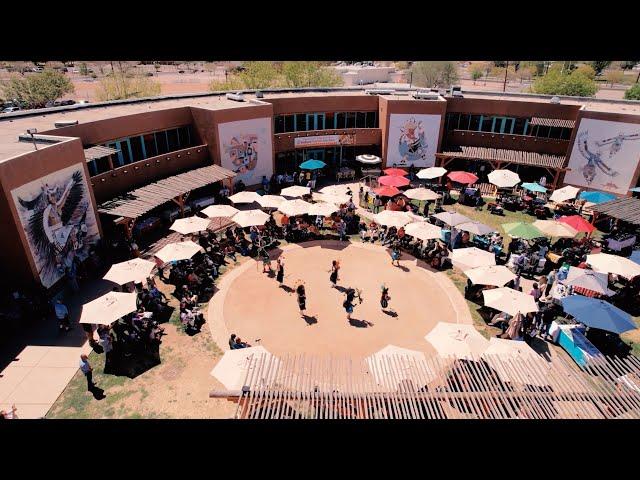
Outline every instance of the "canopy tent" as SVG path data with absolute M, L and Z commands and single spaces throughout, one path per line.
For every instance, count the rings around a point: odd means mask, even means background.
M 455 226 L 459 224 L 468 222 L 473 221 L 468 217 L 456 212 L 450 212 L 446 211 L 434 215 L 434 217 L 446 224 L 450 226 Z
M 384 170 L 383 171 L 386 176 L 406 176 L 408 172 L 404 170 L 399 168 L 388 168 Z
M 571 295 L 562 299 L 562 306 L 566 313 L 570 314 L 578 321 L 589 327 L 600 329 L 620 334 L 638 328 L 633 321 L 629 314 L 609 303 L 603 300 L 577 295 Z
M 281 190 L 280 195 L 288 197 L 301 197 L 310 194 L 311 190 L 309 187 L 297 186 L 291 186 L 285 188 Z
M 189 259 L 202 250 L 201 246 L 191 241 L 185 241 L 183 242 L 176 242 L 165 245 L 162 249 L 155 253 L 155 257 L 166 263 L 173 261 L 176 261 Z
M 432 239 L 440 239 L 442 235 L 442 232 L 440 228 L 430 223 L 422 221 L 417 221 L 405 225 L 405 233 L 415 238 L 425 241 Z
M 449 256 L 450 259 L 454 266 L 464 270 L 485 266 L 495 265 L 495 254 L 473 247 L 465 248 L 454 249 Z
M 487 290 L 483 291 L 484 302 L 485 306 L 504 312 L 514 317 L 519 313 L 524 314 L 538 311 L 538 307 L 533 296 L 505 287 Z
M 182 234 L 185 235 L 196 233 L 207 230 L 208 227 L 211 222 L 210 218 L 203 218 L 195 216 L 191 216 L 193 217 L 184 218 L 176 220 L 171 226 L 170 229 Z
M 382 186 L 373 189 L 373 192 L 382 197 L 393 197 L 402 193 L 398 188 L 391 186 Z
M 591 254 L 587 255 L 587 262 L 594 270 L 602 272 L 615 274 L 630 279 L 640 275 L 640 265 L 637 264 L 629 259 L 620 256 L 603 253 L 596 254 Z
M 467 358 L 479 357 L 488 348 L 488 342 L 472 325 L 455 323 L 438 322 L 434 328 L 424 337 L 442 357 Z
M 579 268 L 571 266 L 569 269 L 567 276 L 564 280 L 557 280 L 561 283 L 567 286 L 581 287 L 605 295 L 610 295 L 615 293 L 608 289 L 608 277 L 607 273 L 597 272 L 593 270 Z
M 456 225 L 457 230 L 465 231 L 471 233 L 475 235 L 485 235 L 496 232 L 496 229 L 477 221 L 469 221 L 471 222 L 466 222 Z
M 260 197 L 258 193 L 251 191 L 242 191 L 230 196 L 229 199 L 231 201 L 238 204 L 243 203 L 250 203 L 257 202 Z
M 130 282 L 141 283 L 151 276 L 151 273 L 156 266 L 157 265 L 153 262 L 139 258 L 130 260 L 112 265 L 108 272 L 104 275 L 103 279 L 110 281 L 119 285 L 123 285 Z
M 425 188 L 417 188 L 413 189 L 409 189 L 402 193 L 409 198 L 421 201 L 433 201 L 439 199 L 440 195 L 433 191 L 429 189 Z
M 536 220 L 532 225 L 542 232 L 548 236 L 555 238 L 575 238 L 579 232 L 567 224 L 562 222 L 551 220 Z
M 583 200 L 597 204 L 608 202 L 612 200 L 616 199 L 616 196 L 612 194 L 598 191 L 584 191 L 580 194 L 579 199 Z
M 351 186 L 347 184 L 339 184 L 335 185 L 332 185 L 324 187 L 318 191 L 323 194 L 338 195 L 345 195 L 349 196 L 351 191 Z
M 288 200 L 281 203 L 278 208 L 279 211 L 289 216 L 296 216 L 301 215 L 308 214 L 312 204 L 308 202 L 298 199 L 294 200 Z
M 527 239 L 531 239 L 540 238 L 545 236 L 541 231 L 530 223 L 516 222 L 508 223 L 501 225 L 506 234 L 512 237 Z
M 510 170 L 501 170 L 495 170 L 488 174 L 488 181 L 499 188 L 509 188 L 514 186 L 521 182 L 521 180 L 518 174 Z
M 516 275 L 505 266 L 491 265 L 482 266 L 466 270 L 463 272 L 473 284 L 480 285 L 490 285 L 498 287 L 503 287 L 508 282 L 515 279 Z
M 403 227 L 405 225 L 413 221 L 405 212 L 397 211 L 385 210 L 373 216 L 373 220 L 377 223 L 389 227 L 394 226 L 397 228 Z
M 447 169 L 440 167 L 431 167 L 420 170 L 417 174 L 417 177 L 421 179 L 427 179 L 429 180 L 441 177 L 447 173 Z
M 264 208 L 278 208 L 279 205 L 286 200 L 284 197 L 276 195 L 262 195 L 257 199 L 257 203 Z
M 557 202 L 559 203 L 576 198 L 577 195 L 580 189 L 569 185 L 561 188 L 554 191 L 549 198 L 550 201 Z
M 373 165 L 378 164 L 382 162 L 381 158 L 377 156 L 369 154 L 364 154 L 356 156 L 356 161 L 357 161 L 361 163 L 369 165 Z
M 261 346 L 244 348 L 226 351 L 211 372 L 211 375 L 221 382 L 228 390 L 241 390 L 244 385 L 245 379 L 251 379 L 260 375 L 260 371 L 268 365 L 273 366 L 279 364 L 279 359 L 271 354 L 268 350 Z
M 347 204 L 351 198 L 350 196 L 345 194 L 340 194 L 322 193 L 312 192 L 312 200 L 317 201 L 339 205 Z
M 537 183 L 523 183 L 522 186 L 525 189 L 535 193 L 544 193 L 548 190 L 546 188 L 542 186 Z
M 421 386 L 433 380 L 436 376 L 434 372 L 420 367 L 426 359 L 424 352 L 413 350 L 392 345 L 387 346 L 366 358 L 365 361 L 377 384 L 389 388 L 397 389 L 400 382 L 408 381 Z
M 302 169 L 309 170 L 313 170 L 320 169 L 326 166 L 326 163 L 320 160 L 312 159 L 310 159 L 300 164 L 300 168 Z
M 386 175 L 378 178 L 378 183 L 381 185 L 397 187 L 401 187 L 409 185 L 410 181 L 406 178 L 401 176 L 390 176 Z
M 563 216 L 558 218 L 558 222 L 564 223 L 570 226 L 574 229 L 579 232 L 583 232 L 589 234 L 593 233 L 597 229 L 587 221 L 580 215 L 573 215 L 571 216 Z
M 106 325 L 110 325 L 115 321 L 124 316 L 137 310 L 137 292 L 125 293 L 112 291 L 83 305 L 79 323 Z
M 455 182 L 463 184 L 472 184 L 478 182 L 478 177 L 470 172 L 460 171 L 452 171 L 447 174 L 448 178 Z
M 334 204 L 330 203 L 322 202 L 318 202 L 311 205 L 308 212 L 311 215 L 326 216 L 330 216 L 340 208 Z
M 233 216 L 232 220 L 241 227 L 245 228 L 246 227 L 263 225 L 269 220 L 270 216 L 261 210 L 255 209 L 253 210 L 248 210 L 239 212 Z
M 205 214 L 209 218 L 221 217 L 225 217 L 229 218 L 236 214 L 239 210 L 229 205 L 211 205 L 202 210 L 201 213 Z

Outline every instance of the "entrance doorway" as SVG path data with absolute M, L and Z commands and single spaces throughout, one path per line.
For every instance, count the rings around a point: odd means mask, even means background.
M 313 149 L 309 150 L 305 150 L 304 160 L 319 160 L 324 162 L 325 154 L 325 153 L 324 149 Z

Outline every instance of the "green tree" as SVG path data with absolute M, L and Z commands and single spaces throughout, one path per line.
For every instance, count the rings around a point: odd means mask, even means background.
M 640 100 L 640 83 L 636 83 L 630 88 L 625 91 L 624 98 L 628 100 Z
M 591 65 L 587 64 L 583 64 L 579 66 L 578 66 L 575 71 L 574 73 L 580 73 L 584 75 L 593 80 L 595 77 L 596 73 L 594 69 Z
M 240 77 L 246 89 L 262 89 L 277 86 L 280 74 L 273 62 L 261 61 L 253 61 L 242 64 L 245 70 L 240 73 Z
M 223 81 L 219 81 L 215 80 L 210 83 L 209 88 L 212 91 L 227 91 L 244 90 L 245 86 L 241 79 L 236 75 L 230 75 Z
M 87 64 L 84 62 L 82 62 L 79 66 L 79 73 L 84 76 L 88 75 L 89 74 L 89 70 Z
M 40 73 L 27 76 L 23 78 L 19 77 L 12 77 L 2 85 L 3 96 L 7 99 L 16 100 L 21 104 L 28 108 L 40 108 L 45 106 L 49 102 L 54 101 L 62 97 L 66 94 L 74 92 L 74 87 L 70 80 L 62 73 L 52 70 L 46 70 Z
M 332 87 L 342 85 L 342 80 L 338 73 L 333 69 L 329 67 L 324 67 L 318 62 L 310 62 L 296 61 L 294 62 L 284 62 L 281 67 L 282 75 L 286 86 L 293 87 Z
M 611 88 L 616 83 L 623 83 L 625 76 L 623 71 L 621 70 L 609 70 L 605 73 L 605 77 L 607 81 L 608 83 L 609 81 Z
M 424 62 L 417 62 L 412 65 L 412 70 L 413 83 L 417 86 L 430 87 L 449 86 L 458 81 L 457 69 L 454 62 L 446 61 L 428 61 Z
M 476 81 L 476 80 L 480 79 L 485 73 L 485 66 L 481 63 L 472 63 L 469 70 L 470 70 L 470 75 L 475 85 Z
M 143 98 L 157 96 L 161 93 L 161 84 L 149 77 L 143 76 L 132 76 L 120 70 L 114 70 L 114 72 L 105 77 L 100 80 L 96 93 L 96 97 L 101 101 L 105 101 L 118 100 L 132 98 Z
M 594 68 L 597 76 L 599 74 L 605 69 L 613 62 L 611 61 L 592 61 L 588 63 Z
M 532 91 L 536 93 L 551 95 L 584 96 L 592 96 L 596 93 L 598 88 L 595 82 L 582 73 L 576 72 L 569 74 L 563 74 L 556 70 L 550 70 L 547 74 L 536 79 L 532 87 Z
M 442 86 L 449 87 L 457 83 L 459 79 L 457 65 L 453 62 L 443 62 L 442 69 Z

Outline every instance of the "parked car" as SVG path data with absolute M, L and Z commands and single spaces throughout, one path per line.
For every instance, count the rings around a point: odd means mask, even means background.
M 36 72 L 41 72 L 45 70 L 41 67 L 33 67 L 31 70 L 31 71 Z
M 8 106 L 10 107 L 6 107 L 0 112 L 3 113 L 10 113 L 21 110 L 21 108 L 17 106 Z
M 87 104 L 90 102 L 87 100 L 81 100 L 76 103 L 78 104 Z

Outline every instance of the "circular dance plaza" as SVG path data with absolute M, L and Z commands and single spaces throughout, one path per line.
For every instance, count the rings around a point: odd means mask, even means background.
M 274 355 L 305 354 L 363 358 L 373 354 L 389 344 L 423 352 L 429 356 L 436 353 L 424 336 L 439 322 L 472 324 L 472 320 L 464 298 L 445 273 L 435 271 L 404 252 L 398 266 L 392 264 L 390 250 L 380 245 L 326 240 L 286 245 L 269 252 L 273 266 L 277 257 L 284 261 L 284 280 L 281 286 L 273 274 L 263 273 L 263 264 L 254 260 L 246 261 L 223 276 L 209 306 L 209 325 L 216 343 L 225 349 L 230 335 L 234 333 L 253 346 L 261 345 Z M 343 306 L 346 288 L 361 290 L 362 303 L 357 298 L 350 322 Z M 295 288 L 300 282 L 304 282 L 307 300 L 304 314 L 299 310 Z M 333 287 L 329 279 L 333 260 L 338 260 L 341 266 L 337 287 Z M 383 310 L 380 303 L 382 284 L 389 288 L 389 306 Z

